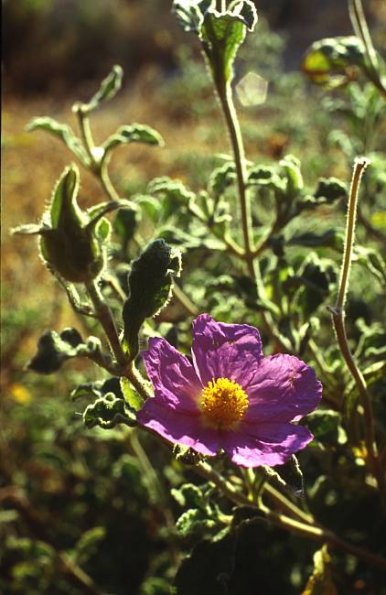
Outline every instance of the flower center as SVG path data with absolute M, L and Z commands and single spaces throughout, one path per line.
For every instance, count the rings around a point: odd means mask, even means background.
M 246 393 L 239 384 L 226 378 L 217 378 L 219 379 L 210 381 L 201 393 L 199 402 L 200 408 L 205 417 L 211 424 L 221 429 L 227 429 L 242 419 L 248 407 L 248 397 Z

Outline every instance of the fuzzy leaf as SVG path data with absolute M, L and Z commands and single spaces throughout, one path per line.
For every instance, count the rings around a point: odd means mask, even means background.
M 307 426 L 314 435 L 315 439 L 324 445 L 333 447 L 339 444 L 344 444 L 347 439 L 345 431 L 341 425 L 342 421 L 340 414 L 335 411 L 327 409 L 319 409 L 309 414 L 306 418 Z
M 90 112 L 98 108 L 103 103 L 113 98 L 117 94 L 121 87 L 123 75 L 123 70 L 121 66 L 115 65 L 109 74 L 102 82 L 98 90 L 87 104 L 82 104 L 82 108 L 84 112 Z
M 223 89 L 225 85 L 230 84 L 233 77 L 233 64 L 240 46 L 244 40 L 246 35 L 246 27 L 242 19 L 230 13 L 221 14 L 210 8 L 204 16 L 203 23 L 201 27 L 200 34 L 204 49 L 209 61 L 217 87 Z
M 136 142 L 153 145 L 163 146 L 164 142 L 160 134 L 154 129 L 147 125 L 135 124 L 121 126 L 115 134 L 111 135 L 105 142 L 103 145 L 103 149 L 107 152 L 120 145 Z
M 341 198 L 346 198 L 348 193 L 347 192 L 347 185 L 336 178 L 330 177 L 332 178 L 320 178 L 316 190 L 313 195 L 319 204 L 324 203 L 330 204 Z
M 81 162 L 83 164 L 87 166 L 89 162 L 89 159 L 85 150 L 79 138 L 74 133 L 69 125 L 63 124 L 50 117 L 36 117 L 27 125 L 26 130 L 28 131 L 43 130 L 60 139 Z
M 106 534 L 106 529 L 101 526 L 97 526 L 84 532 L 76 544 L 74 550 L 76 564 L 83 564 L 89 560 L 94 554 L 97 550 L 100 543 L 104 538 Z
M 332 88 L 346 83 L 353 79 L 352 67 L 354 66 L 363 69 L 366 67 L 366 58 L 363 43 L 355 36 L 326 38 L 313 43 L 306 53 L 302 66 L 303 70 L 314 84 L 327 85 Z
M 46 331 L 40 338 L 38 342 L 38 349 L 36 354 L 27 365 L 28 369 L 41 374 L 48 374 L 58 371 L 65 361 L 78 355 L 78 347 L 84 344 L 82 338 L 76 329 L 68 328 L 63 331 L 59 334 L 54 331 Z
M 173 11 L 180 25 L 185 31 L 189 31 L 199 33 L 203 20 L 205 12 L 213 5 L 213 0 L 173 0 Z
M 142 408 L 143 402 L 143 398 L 136 392 L 127 378 L 123 377 L 120 380 L 120 385 L 124 400 L 125 400 L 131 409 L 137 411 Z
M 92 428 L 96 426 L 106 429 L 110 429 L 121 423 L 131 426 L 136 425 L 135 417 L 133 413 L 126 405 L 124 400 L 115 396 L 114 393 L 106 393 L 103 397 L 99 398 L 92 404 L 87 407 L 83 414 L 83 419 L 87 428 Z

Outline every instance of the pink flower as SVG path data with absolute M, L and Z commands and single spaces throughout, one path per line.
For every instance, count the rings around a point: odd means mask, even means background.
M 282 464 L 294 453 L 304 448 L 314 438 L 309 430 L 294 423 L 316 408 L 321 398 L 322 386 L 311 368 L 294 356 L 282 354 L 264 357 L 260 335 L 257 329 L 245 324 L 229 324 L 217 322 L 207 314 L 202 314 L 193 321 L 192 362 L 163 339 L 157 338 L 150 339 L 148 351 L 143 355 L 148 375 L 154 387 L 155 396 L 148 399 L 138 414 L 138 420 L 140 424 L 151 429 L 173 443 L 185 445 L 204 455 L 212 456 L 221 450 L 225 451 L 235 464 L 247 467 Z

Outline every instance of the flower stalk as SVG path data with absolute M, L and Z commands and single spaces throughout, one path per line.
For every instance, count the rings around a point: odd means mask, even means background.
M 376 479 L 381 496 L 383 510 L 386 510 L 385 491 L 385 473 L 380 463 L 375 436 L 374 418 L 371 398 L 364 377 L 356 363 L 349 347 L 345 324 L 345 307 L 354 245 L 358 198 L 361 178 L 369 161 L 363 157 L 355 160 L 349 195 L 344 250 L 337 301 L 334 307 L 330 309 L 337 340 L 344 360 L 355 382 L 360 397 L 364 415 L 364 436 L 367 452 L 367 461 L 369 470 Z

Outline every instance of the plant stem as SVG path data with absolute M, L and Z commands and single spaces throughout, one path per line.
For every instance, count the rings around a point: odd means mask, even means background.
M 239 122 L 233 100 L 232 89 L 229 83 L 218 80 L 214 76 L 214 81 L 223 111 L 231 142 L 236 169 L 236 173 L 241 219 L 241 223 L 244 248 L 244 252 L 240 254 L 235 253 L 236 256 L 245 261 L 249 275 L 256 284 L 259 296 L 264 296 L 265 291 L 258 263 L 255 262 L 256 255 L 252 237 L 252 221 L 250 199 L 247 189 L 247 173 L 245 151 Z M 282 349 L 287 352 L 290 350 L 290 346 L 286 340 L 282 337 L 273 320 L 269 312 L 262 308 L 261 313 L 264 324 Z
M 87 111 L 83 107 L 82 103 L 76 103 L 73 107 L 74 113 L 78 116 L 79 126 L 84 147 L 86 151 L 89 158 L 91 170 L 94 172 L 96 164 L 95 157 L 93 153 L 93 149 L 95 145 L 94 142 L 91 130 L 89 116 Z
M 358 192 L 361 178 L 365 169 L 369 163 L 366 158 L 360 158 L 355 161 L 353 174 L 350 188 L 347 215 L 344 250 L 339 287 L 338 297 L 335 305 L 335 309 L 343 311 L 345 305 L 347 294 L 349 276 L 350 272 L 355 235 L 355 229 L 357 213 Z
M 127 364 L 127 359 L 122 349 L 120 342 L 118 333 L 112 313 L 109 307 L 105 302 L 96 281 L 94 280 L 86 284 L 87 291 L 95 310 L 95 313 L 104 330 L 112 351 L 118 363 L 123 366 Z
M 379 66 L 377 54 L 373 44 L 366 20 L 361 0 L 349 0 L 349 14 L 353 27 L 355 33 L 362 42 L 364 47 L 368 63 L 365 66 L 365 71 L 369 79 L 385 98 L 386 96 L 386 89 L 379 74 Z
M 348 342 L 345 325 L 345 308 L 354 242 L 358 196 L 361 177 L 368 163 L 364 157 L 355 161 L 349 196 L 344 251 L 337 301 L 334 307 L 330 309 L 337 339 L 341 353 L 354 380 L 361 399 L 364 413 L 364 437 L 368 455 L 367 460 L 370 471 L 376 479 L 381 496 L 383 508 L 386 507 L 384 496 L 385 486 L 385 479 L 379 458 L 375 438 L 374 421 L 371 398 L 367 389 L 366 382 L 353 357 Z
M 115 201 L 120 202 L 120 197 L 111 181 L 108 170 L 108 157 L 103 157 L 98 170 L 94 172 L 101 184 L 106 194 L 111 201 Z
M 175 281 L 173 281 L 172 292 L 174 297 L 180 304 L 185 310 L 188 315 L 193 316 L 197 316 L 199 313 L 199 311 L 190 299 L 178 285 Z
M 256 274 L 254 266 L 253 249 L 253 242 L 251 238 L 252 220 L 250 202 L 246 187 L 247 174 L 246 165 L 245 153 L 241 131 L 233 100 L 231 85 L 227 84 L 224 88 L 218 88 L 218 93 L 229 133 L 235 162 L 239 201 L 241 217 L 241 222 L 244 247 L 244 256 L 251 278 L 256 280 Z
M 239 492 L 213 469 L 206 463 L 200 463 L 192 468 L 204 478 L 214 483 L 221 493 L 237 505 L 256 509 L 263 513 L 268 520 L 281 527 L 292 532 L 319 542 L 324 543 L 351 554 L 366 562 L 371 565 L 386 569 L 386 559 L 361 548 L 353 545 L 341 539 L 329 530 L 318 524 L 311 524 L 297 520 L 282 514 L 272 511 L 259 500 L 258 504 L 251 502 L 249 498 Z M 281 503 L 284 497 L 280 494 Z M 302 514 L 306 514 L 298 509 Z

